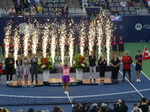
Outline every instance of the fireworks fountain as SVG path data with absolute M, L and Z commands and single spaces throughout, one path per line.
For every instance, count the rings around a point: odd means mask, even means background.
M 110 60 L 110 51 L 111 43 L 112 31 L 113 31 L 112 27 L 113 25 L 109 18 L 111 18 L 109 16 L 105 18 L 107 18 L 105 29 L 106 37 L 106 47 L 107 51 L 106 49 L 107 57 L 107 63 L 109 66 Z
M 97 34 L 98 48 L 98 54 L 99 56 L 102 55 L 102 47 L 103 33 L 102 26 L 103 22 L 102 19 L 103 19 L 101 14 L 99 14 L 97 15 L 98 19 L 97 21 L 96 19 L 97 25 Z
M 35 54 L 36 54 L 37 50 L 38 41 L 39 39 L 39 35 L 38 37 L 39 33 L 38 34 L 39 30 L 39 26 L 37 22 L 36 27 L 34 30 L 32 37 L 32 53 Z
M 70 64 L 72 67 L 72 63 L 74 51 L 74 38 L 73 37 L 74 33 L 74 29 L 72 25 L 74 23 L 72 19 L 71 22 L 69 25 L 70 26 L 69 31 L 69 54 L 70 60 Z
M 53 63 L 55 62 L 55 58 L 56 52 L 55 53 L 56 45 L 56 29 L 54 27 L 51 32 L 51 40 L 52 38 L 51 43 L 51 56 Z M 53 22 L 52 24 L 54 24 Z
M 93 51 L 94 42 L 95 36 L 95 29 L 96 31 L 95 26 L 95 21 L 93 21 L 90 23 L 89 30 L 89 34 L 88 38 L 89 42 L 89 52 L 91 56 L 91 52 Z
M 47 53 L 46 52 L 48 43 L 49 31 L 50 26 L 48 24 L 45 28 L 43 37 L 42 38 L 42 52 L 44 59 L 46 57 Z
M 5 37 L 4 41 L 5 47 L 5 57 L 8 57 L 9 51 L 9 49 L 10 45 L 9 47 L 10 43 L 10 38 L 11 30 L 12 26 L 10 25 L 9 25 L 5 27 Z
M 60 44 L 61 58 L 63 65 L 64 63 L 64 59 L 65 51 L 65 47 L 66 33 L 67 33 L 66 30 L 66 25 L 65 21 L 62 21 L 62 24 L 60 26 L 60 30 L 59 28 L 60 32 L 60 39 L 59 40 Z
M 23 40 L 24 45 L 23 43 L 24 49 L 23 48 L 24 51 L 24 56 L 28 56 L 28 49 L 30 36 L 29 31 L 29 24 L 28 24 L 26 25 L 25 26 L 25 30 L 23 39 L 24 41 Z
M 15 32 L 13 40 L 14 50 L 14 59 L 16 62 L 17 58 L 19 49 L 20 41 L 20 36 L 18 35 L 18 31 L 16 27 L 14 31 Z
M 96 38 L 98 42 L 98 55 L 102 55 L 102 47 L 103 41 L 106 37 L 107 61 L 108 65 L 109 64 L 110 58 L 110 54 L 111 40 L 113 29 L 113 25 L 111 21 L 109 16 L 108 16 L 103 13 L 99 14 L 98 14 L 96 18 L 89 23 L 89 25 L 87 25 L 87 20 L 82 19 L 79 24 L 79 34 L 79 38 L 80 43 L 79 45 L 80 53 L 83 57 L 84 54 L 85 40 L 86 37 L 88 37 L 89 45 L 89 53 L 94 50 L 93 49 L 94 43 Z M 69 20 L 69 26 L 66 25 L 66 21 L 62 20 L 60 25 L 56 25 L 57 21 L 54 21 L 51 25 L 55 27 L 50 27 L 50 23 L 49 25 L 48 23 L 44 26 L 44 30 L 42 40 L 42 51 L 43 57 L 47 57 L 47 51 L 49 40 L 50 42 L 50 49 L 49 49 L 52 60 L 55 62 L 56 50 L 57 33 L 59 32 L 60 37 L 59 40 L 60 50 L 62 63 L 64 63 L 65 53 L 65 45 L 67 33 L 68 33 L 68 37 L 69 49 L 70 64 L 72 64 L 72 62 L 74 51 L 74 37 L 75 31 L 74 22 L 73 20 Z M 31 47 L 32 53 L 36 54 L 37 50 L 40 32 L 41 24 L 40 25 L 36 19 L 34 22 L 35 26 L 34 30 L 32 30 L 34 25 L 30 22 L 24 26 L 24 35 L 22 39 L 20 37 L 18 29 L 20 27 L 16 26 L 15 26 L 13 42 L 14 48 L 14 56 L 15 60 L 17 59 L 17 55 L 19 50 L 19 44 L 23 44 L 23 52 L 24 56 L 28 56 L 29 45 L 30 35 L 32 34 L 31 38 L 31 42 L 32 46 Z M 10 36 L 12 29 L 12 25 L 10 25 L 11 21 L 7 22 L 9 23 L 5 28 L 5 37 L 4 41 L 5 47 L 5 55 L 7 58 L 10 48 L 10 43 L 11 38 Z M 88 30 L 88 35 L 87 32 L 87 28 Z M 23 43 L 20 41 L 23 40 Z M 68 32 L 67 31 L 68 28 Z
M 79 31 L 80 37 L 79 35 L 80 43 L 80 53 L 83 57 L 84 53 L 84 49 L 85 43 L 84 45 L 86 33 L 85 21 L 82 20 L 80 24 L 80 33 Z

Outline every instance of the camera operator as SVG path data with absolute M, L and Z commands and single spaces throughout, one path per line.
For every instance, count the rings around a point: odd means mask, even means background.
M 84 112 L 82 111 L 82 107 L 81 103 L 76 103 L 76 106 L 72 108 L 72 112 Z
M 82 103 L 82 107 L 81 108 L 83 112 L 89 112 L 90 108 L 90 103 L 88 102 L 84 103 Z
M 114 112 L 128 112 L 128 106 L 126 105 L 124 100 L 119 99 L 117 103 L 114 104 Z
M 64 111 L 60 106 L 56 106 L 54 107 L 52 112 L 64 112 Z
M 93 108 L 90 109 L 89 112 L 98 112 L 98 108 L 99 110 L 98 105 L 99 104 L 95 103 L 93 104 Z

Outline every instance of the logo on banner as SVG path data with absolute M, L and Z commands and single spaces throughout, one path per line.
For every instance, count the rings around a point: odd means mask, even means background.
M 135 29 L 138 31 L 142 30 L 142 24 L 138 23 L 135 25 Z

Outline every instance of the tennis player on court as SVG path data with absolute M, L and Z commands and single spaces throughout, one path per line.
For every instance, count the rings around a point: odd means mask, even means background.
M 70 65 L 69 62 L 67 66 L 67 64 L 64 65 L 63 63 L 62 66 L 63 74 L 62 79 L 64 86 L 64 92 L 65 90 L 64 94 L 70 94 L 68 92 L 69 88 L 70 76 L 69 77 L 70 71 Z

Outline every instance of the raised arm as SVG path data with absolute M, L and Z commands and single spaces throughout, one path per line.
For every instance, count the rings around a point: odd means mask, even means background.
M 62 64 L 62 70 L 64 70 L 64 64 Z
M 70 62 L 68 62 L 68 67 L 70 70 L 71 64 L 70 66 Z

